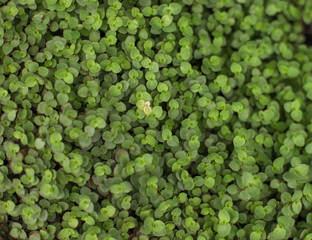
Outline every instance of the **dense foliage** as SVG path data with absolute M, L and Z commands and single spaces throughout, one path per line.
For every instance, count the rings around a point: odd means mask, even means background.
M 245 240 L 312 239 L 312 48 L 304 42 L 311 30 L 307 27 L 312 21 L 312 0 L 93 0 L 0 0 L 0 239 L 59 240 L 119 240 L 178 239 L 185 240 L 231 239 Z

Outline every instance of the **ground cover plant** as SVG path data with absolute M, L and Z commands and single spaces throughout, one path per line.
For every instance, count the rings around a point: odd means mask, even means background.
M 154 240 L 195 240 L 224 239 L 251 240 L 312 239 L 312 49 L 309 45 L 312 17 L 312 0 L 43 0 L 0 0 L 0 239 L 59 240 Z

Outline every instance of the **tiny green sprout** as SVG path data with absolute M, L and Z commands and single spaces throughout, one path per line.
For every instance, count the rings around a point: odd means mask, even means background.
M 150 107 L 151 103 L 149 101 L 139 100 L 138 100 L 136 104 L 137 107 L 144 112 L 146 116 L 149 116 L 153 111 L 154 110 Z
M 144 103 L 143 109 L 144 113 L 148 116 L 152 113 L 152 108 L 150 106 L 150 102 L 148 101 Z

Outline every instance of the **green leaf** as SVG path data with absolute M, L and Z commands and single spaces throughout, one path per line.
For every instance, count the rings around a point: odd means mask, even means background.
M 310 143 L 305 146 L 305 150 L 308 154 L 312 154 L 312 143 Z
M 162 221 L 158 220 L 156 220 L 155 222 L 154 220 L 153 227 L 153 231 L 158 232 L 160 232 L 165 229 L 165 225 Z
M 235 147 L 242 147 L 245 143 L 245 139 L 241 136 L 235 136 L 234 140 L 233 138 L 233 143 Z
M 231 226 L 228 222 L 227 224 L 219 224 L 217 228 L 218 235 L 223 238 L 229 235 L 231 230 Z
M 226 209 L 223 209 L 219 211 L 218 216 L 221 223 L 222 221 L 222 225 L 224 225 L 226 223 L 230 222 L 230 218 L 231 219 L 229 214 Z
M 273 232 L 273 237 L 276 239 L 284 239 L 284 238 L 286 235 L 286 231 L 281 225 L 277 225 Z
M 231 67 L 231 72 L 235 74 L 237 74 L 241 73 L 242 69 L 241 65 L 238 63 L 234 63 L 236 62 L 232 63 L 230 69 Z

